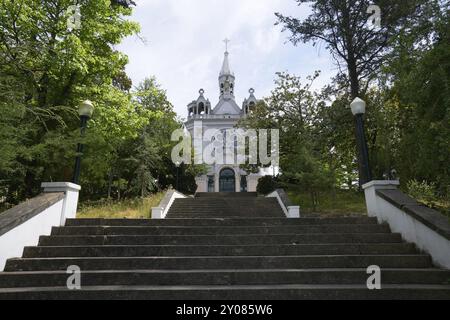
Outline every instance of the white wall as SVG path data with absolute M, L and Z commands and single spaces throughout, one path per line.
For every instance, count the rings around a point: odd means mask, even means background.
M 152 216 L 151 214 L 152 219 L 165 219 L 170 209 L 170 208 L 176 199 L 187 198 L 186 196 L 174 190 L 169 190 L 164 198 L 161 202 L 159 206 L 160 207 L 156 207 L 152 208 Z
M 4 269 L 7 259 L 15 257 L 21 257 L 25 246 L 37 246 L 40 235 L 50 235 L 52 227 L 60 225 L 61 217 L 61 213 L 63 209 L 64 198 L 38 215 L 30 219 L 13 229 L 1 236 L 0 237 L 0 270 Z
M 405 241 L 413 243 L 420 249 L 431 255 L 434 263 L 442 268 L 450 269 L 450 241 L 418 220 L 413 217 L 384 199 L 377 195 L 376 190 L 385 189 L 396 189 L 399 183 L 391 181 L 374 181 L 364 186 L 367 207 L 369 216 L 377 218 L 380 223 L 387 222 L 393 232 L 400 233 Z
M 53 226 L 63 226 L 67 218 L 75 218 L 77 209 L 78 197 L 80 186 L 70 183 L 43 183 L 42 186 L 45 193 L 60 192 L 64 192 L 64 198 L 60 200 L 37 215 L 17 226 L 13 229 L 0 236 L 0 271 L 3 271 L 7 260 L 11 258 L 22 257 L 24 247 L 38 245 L 39 236 L 50 235 Z

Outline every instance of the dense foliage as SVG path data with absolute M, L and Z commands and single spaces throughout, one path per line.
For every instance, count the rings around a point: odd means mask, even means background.
M 275 178 L 271 176 L 265 176 L 260 179 L 259 179 L 257 187 L 257 192 L 262 195 L 267 195 L 272 192 L 276 190 L 278 186 L 277 182 Z
M 108 196 L 143 196 L 159 187 L 164 187 L 174 183 L 175 168 L 168 160 L 170 145 L 170 131 L 181 126 L 164 92 L 153 79 L 146 80 L 133 91 L 130 78 L 124 73 L 127 57 L 114 48 L 123 38 L 139 31 L 139 25 L 124 18 L 131 14 L 130 2 L 119 2 L 111 4 L 110 0 L 79 0 L 80 25 L 69 28 L 68 22 L 73 14 L 73 1 L 65 0 L 0 0 L 0 139 L 2 143 L 0 155 L 0 197 L 3 202 L 14 204 L 39 192 L 41 181 L 70 181 L 73 173 L 76 145 L 80 140 L 77 105 L 87 98 L 94 102 L 95 110 L 83 142 L 86 146 L 82 166 L 83 198 L 96 198 Z
M 375 1 L 382 9 L 382 25 L 380 29 L 372 29 L 365 25 L 369 16 L 365 10 L 371 2 L 355 0 L 349 1 L 319 0 L 311 2 L 311 14 L 305 20 L 276 13 L 279 22 L 291 33 L 290 40 L 297 46 L 300 42 L 325 43 L 339 67 L 335 82 L 318 91 L 311 90 L 312 83 L 318 74 L 304 80 L 288 73 L 280 73 L 275 81 L 275 88 L 253 114 L 242 122 L 243 126 L 255 128 L 280 128 L 281 178 L 286 184 L 293 184 L 310 192 L 313 205 L 317 202 L 318 194 L 339 188 L 356 188 L 358 175 L 354 120 L 349 108 L 350 103 L 356 95 L 368 102 L 365 120 L 371 167 L 375 179 L 400 178 L 411 194 L 418 198 L 426 198 L 428 204 L 448 206 L 450 189 L 450 110 L 449 97 L 450 63 L 449 6 L 442 1 L 408 1 L 406 7 L 404 1 Z M 295 0 L 302 6 L 308 1 Z M 418 197 L 418 192 L 424 192 L 423 197 Z
M 0 187 L 0 203 L 14 204 L 37 194 L 43 181 L 70 181 L 73 172 L 76 144 L 82 142 L 86 145 L 82 166 L 82 200 L 141 197 L 176 184 L 178 174 L 180 191 L 195 192 L 195 176 L 204 171 L 204 166 L 174 165 L 169 157 L 175 142 L 170 141 L 172 131 L 182 126 L 164 90 L 151 77 L 134 86 L 124 70 L 129 59 L 115 48 L 125 37 L 139 32 L 139 26 L 128 19 L 135 5 L 131 0 L 79 0 L 79 25 L 73 26 L 73 0 L 0 0 Z M 374 1 L 381 9 L 381 28 L 367 26 L 369 15 L 366 10 L 372 1 L 362 0 L 294 0 L 301 6 L 309 6 L 309 16 L 304 19 L 277 13 L 277 21 L 289 34 L 289 39 L 295 46 L 303 43 L 324 44 L 335 60 L 338 70 L 333 82 L 321 90 L 312 90 L 319 71 L 304 80 L 288 72 L 277 74 L 271 95 L 259 103 L 255 111 L 240 123 L 243 127 L 280 129 L 280 175 L 276 181 L 283 185 L 292 186 L 310 194 L 313 208 L 318 205 L 320 193 L 339 194 L 339 189 L 358 189 L 358 171 L 353 118 L 348 106 L 354 97 L 359 96 L 367 102 L 365 121 L 370 160 L 374 178 L 381 179 L 399 177 L 409 193 L 433 205 L 443 201 L 449 203 L 450 185 L 450 23 L 448 2 L 438 0 Z M 80 138 L 77 106 L 85 99 L 93 100 L 95 107 L 85 138 Z

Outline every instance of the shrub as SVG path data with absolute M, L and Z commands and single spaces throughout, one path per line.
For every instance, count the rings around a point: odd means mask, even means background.
M 429 205 L 438 200 L 436 189 L 436 185 L 433 183 L 429 183 L 425 181 L 419 182 L 416 180 L 412 180 L 407 183 L 407 192 L 409 195 L 417 200 Z
M 259 194 L 263 194 L 265 195 L 270 193 L 274 191 L 278 188 L 278 184 L 276 180 L 271 176 L 265 176 L 260 179 L 259 180 L 257 187 L 257 191 Z

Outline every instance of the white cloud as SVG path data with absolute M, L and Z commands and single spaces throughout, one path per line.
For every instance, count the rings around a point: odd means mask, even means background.
M 130 62 L 126 69 L 136 85 L 146 77 L 154 75 L 165 89 L 178 114 L 182 117 L 186 117 L 186 104 L 197 98 L 199 89 L 204 88 L 213 105 L 217 102 L 219 89 L 217 79 L 223 57 L 224 45 L 222 41 L 225 37 L 231 38 L 230 51 L 231 66 L 237 77 L 236 92 L 238 105 L 248 94 L 248 89 L 254 86 L 259 97 L 269 94 L 272 87 L 275 71 L 288 71 L 305 76 L 317 69 L 323 69 L 322 84 L 328 81 L 332 64 L 328 55 L 323 51 L 319 57 L 317 50 L 307 45 L 294 47 L 290 44 L 285 44 L 287 35 L 281 33 L 281 27 L 274 25 L 276 19 L 273 12 L 280 12 L 291 15 L 304 16 L 308 11 L 298 7 L 294 0 L 138 0 L 132 19 L 141 23 L 141 34 L 147 41 L 146 45 L 134 36 L 125 40 L 119 48 L 129 56 Z

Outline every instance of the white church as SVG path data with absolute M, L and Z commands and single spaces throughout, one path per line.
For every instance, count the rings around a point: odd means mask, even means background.
M 212 108 L 211 102 L 205 98 L 203 89 L 199 90 L 200 95 L 197 100 L 192 101 L 188 106 L 188 117 L 185 126 L 193 138 L 194 122 L 202 120 L 203 132 L 211 129 L 217 129 L 223 132 L 228 129 L 233 129 L 241 118 L 245 117 L 255 109 L 257 104 L 257 100 L 254 94 L 254 89 L 249 89 L 249 97 L 244 100 L 241 109 L 238 105 L 235 99 L 235 82 L 236 78 L 230 67 L 228 50 L 226 50 L 224 56 L 224 61 L 219 76 L 219 85 L 220 93 L 219 100 L 216 106 Z M 256 192 L 258 181 L 264 174 L 262 170 L 257 174 L 249 174 L 243 170 L 236 163 L 209 165 L 207 174 L 196 178 L 197 188 L 197 192 Z

